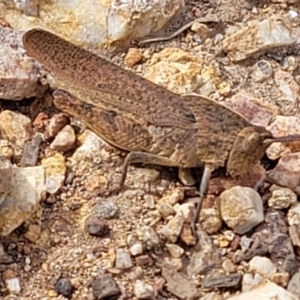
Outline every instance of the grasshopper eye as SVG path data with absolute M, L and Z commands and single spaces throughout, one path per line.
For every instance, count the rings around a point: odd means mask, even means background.
M 243 150 L 248 153 L 250 153 L 256 150 L 260 143 L 262 138 L 261 134 L 257 132 L 254 132 L 252 133 L 246 137 L 245 138 L 242 144 Z

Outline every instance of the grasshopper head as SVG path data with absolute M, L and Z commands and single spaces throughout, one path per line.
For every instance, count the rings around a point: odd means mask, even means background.
M 274 138 L 272 134 L 263 127 L 254 126 L 250 126 L 241 130 L 237 136 L 234 142 L 228 158 L 226 167 L 227 171 L 231 176 L 235 176 L 240 175 L 246 172 L 260 160 L 263 156 L 266 150 L 273 141 L 274 143 Z
M 240 131 L 236 138 L 234 142 L 228 158 L 226 168 L 228 173 L 232 176 L 240 175 L 246 172 L 253 166 L 262 158 L 264 154 L 267 149 L 271 144 L 276 142 L 287 143 L 295 141 L 300 141 L 300 135 L 291 135 L 279 137 L 275 137 L 267 130 L 263 127 L 255 126 L 248 126 Z

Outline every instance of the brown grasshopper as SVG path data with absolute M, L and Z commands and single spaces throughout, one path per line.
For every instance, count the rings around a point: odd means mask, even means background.
M 125 180 L 128 166 L 132 163 L 152 164 L 175 167 L 192 168 L 204 166 L 200 187 L 200 198 L 191 224 L 194 235 L 196 236 L 195 225 L 198 220 L 203 200 L 206 193 L 212 171 L 220 167 L 225 167 L 228 174 L 232 176 L 238 176 L 247 171 L 260 160 L 271 143 L 278 142 L 288 142 L 300 139 L 300 135 L 281 137 L 274 137 L 265 128 L 253 125 L 241 115 L 218 103 L 205 97 L 193 96 L 182 97 L 133 73 L 122 68 L 47 31 L 40 29 L 32 29 L 23 35 L 23 44 L 28 54 L 42 64 L 56 78 L 59 88 L 54 93 L 54 103 L 60 110 L 84 121 L 89 128 L 109 143 L 119 148 L 129 152 L 123 164 L 121 179 L 116 191 L 122 186 Z

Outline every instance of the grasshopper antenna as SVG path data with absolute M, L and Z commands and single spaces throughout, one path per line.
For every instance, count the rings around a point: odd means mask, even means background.
M 287 143 L 295 141 L 300 141 L 300 134 L 296 134 L 294 135 L 282 136 L 280 137 L 268 138 L 263 141 L 264 144 L 270 144 L 278 142 L 285 143 Z

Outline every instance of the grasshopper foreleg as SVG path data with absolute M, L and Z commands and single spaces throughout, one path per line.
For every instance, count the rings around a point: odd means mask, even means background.
M 196 230 L 196 223 L 198 222 L 202 206 L 203 202 L 204 199 L 207 192 L 210 179 L 212 171 L 214 170 L 213 166 L 209 164 L 205 164 L 204 166 L 204 170 L 201 181 L 200 185 L 199 194 L 200 192 L 200 197 L 197 203 L 197 207 L 192 220 L 191 223 L 191 227 L 193 234 L 196 239 L 198 238 Z

